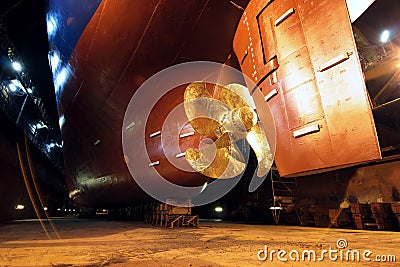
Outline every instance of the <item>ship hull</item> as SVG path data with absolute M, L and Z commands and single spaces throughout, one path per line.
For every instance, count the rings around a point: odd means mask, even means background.
M 127 167 L 127 161 L 136 159 L 124 157 L 122 146 L 122 125 L 124 114 L 130 100 L 136 91 L 146 80 L 159 71 L 176 64 L 189 61 L 210 61 L 224 63 L 231 53 L 234 32 L 243 10 L 227 1 L 120 1 L 112 3 L 108 1 L 91 1 L 81 10 L 77 10 L 75 6 L 57 1 L 50 1 L 49 18 L 58 18 L 55 23 L 57 29 L 54 38 L 50 37 L 51 55 L 60 55 L 61 61 L 53 67 L 59 113 L 62 120 L 61 129 L 64 142 L 65 173 L 71 197 L 80 205 L 95 206 L 112 206 L 149 200 L 147 196 L 135 182 Z M 137 151 L 137 153 L 147 153 L 152 161 L 161 161 L 160 165 L 154 167 L 164 178 L 178 185 L 197 186 L 204 184 L 208 179 L 197 173 L 182 171 L 172 165 L 166 160 L 165 149 L 160 143 L 160 137 L 150 138 L 149 135 L 158 131 L 171 110 L 183 101 L 183 86 L 173 90 L 160 100 L 149 115 L 146 127 L 146 151 Z M 182 150 L 199 141 L 200 136 L 194 135 L 186 138 L 180 146 Z M 57 79 L 62 71 L 66 74 L 62 83 Z M 78 38 L 73 38 L 77 33 L 81 32 Z M 70 52 L 66 47 L 73 48 Z

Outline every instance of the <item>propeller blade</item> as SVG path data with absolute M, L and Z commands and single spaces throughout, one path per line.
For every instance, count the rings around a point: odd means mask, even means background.
M 267 139 L 264 131 L 259 122 L 247 133 L 246 139 L 255 152 L 258 161 L 257 176 L 259 177 L 263 177 L 267 174 L 271 167 L 273 162 L 273 156 Z
M 232 109 L 240 108 L 244 107 L 248 107 L 254 110 L 255 106 L 254 102 L 248 90 L 245 86 L 238 84 L 228 84 L 230 85 L 222 86 L 216 85 L 215 88 L 213 97 L 218 100 L 228 105 Z
M 202 82 L 195 82 L 188 85 L 185 91 L 184 96 L 184 106 L 186 115 L 190 123 L 196 132 L 202 135 L 207 135 L 214 132 L 217 128 L 221 126 L 219 122 L 219 118 L 230 109 L 225 105 L 219 101 L 215 100 L 209 93 L 206 88 L 206 84 Z
M 238 175 L 244 171 L 246 164 L 242 154 L 230 138 L 228 133 L 224 133 L 221 137 L 217 139 L 214 143 L 198 150 L 196 149 L 190 149 L 186 150 L 185 155 L 187 161 L 192 167 L 196 171 L 206 176 L 213 178 L 232 178 Z

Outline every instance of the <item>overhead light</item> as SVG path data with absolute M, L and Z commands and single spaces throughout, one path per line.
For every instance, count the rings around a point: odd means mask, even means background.
M 223 212 L 223 208 L 219 206 L 217 206 L 216 208 L 215 206 L 215 210 L 214 208 L 215 212 L 221 213 L 219 212 Z
M 23 86 L 19 80 L 17 79 L 13 79 L 12 81 L 11 79 L 12 85 L 13 83 L 16 87 L 20 88 L 23 88 Z
M 33 92 L 33 90 L 31 88 L 27 88 L 27 92 L 30 94 L 34 93 Z
M 57 143 L 51 142 L 53 143 L 51 143 L 47 145 L 46 145 L 48 152 L 52 151 L 50 150 L 56 147 L 62 148 L 62 145 L 61 145 Z
M 9 86 L 8 86 L 10 90 L 10 91 L 15 92 L 19 89 L 22 89 L 23 87 L 23 86 L 19 80 L 17 79 L 13 79 L 12 81 L 11 79 Z
M 15 206 L 15 209 L 18 210 L 22 210 L 26 207 L 24 205 L 20 204 L 19 204 Z
M 47 126 L 42 123 L 44 122 L 40 122 L 36 124 L 36 127 L 37 129 L 48 128 Z
M 381 35 L 380 39 L 382 43 L 386 43 L 389 39 L 390 35 L 390 31 L 388 30 L 384 30 Z
M 22 70 L 22 67 L 20 63 L 18 62 L 12 62 L 12 67 L 13 65 L 14 70 L 18 71 L 18 72 Z
M 8 86 L 11 92 L 13 92 L 17 91 L 17 87 L 13 84 L 11 82 Z
M 49 209 L 46 207 L 43 208 L 45 212 L 46 211 Z

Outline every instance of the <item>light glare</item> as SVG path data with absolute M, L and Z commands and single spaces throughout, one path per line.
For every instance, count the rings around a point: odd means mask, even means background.
M 389 39 L 390 34 L 389 30 L 384 30 L 381 35 L 381 41 L 382 43 L 386 43 Z
M 51 14 L 48 14 L 47 17 L 47 32 L 49 37 L 54 36 L 57 30 L 58 26 L 57 20 L 55 16 Z
M 65 67 L 59 71 L 54 80 L 54 83 L 56 92 L 56 96 L 58 96 L 67 80 L 69 76 L 69 68 Z
M 47 126 L 42 123 L 44 122 L 40 122 L 36 124 L 36 127 L 37 129 L 48 128 Z
M 19 89 L 23 88 L 23 87 L 20 81 L 16 79 L 13 79 L 9 85 L 9 89 L 13 92 L 17 91 Z
M 18 72 L 22 70 L 22 67 L 20 63 L 18 62 L 13 62 L 12 65 L 14 69 L 14 70 L 18 71 Z
M 59 119 L 59 126 L 61 130 L 62 128 L 65 123 L 65 119 L 64 115 L 61 115 Z
M 11 82 L 16 86 L 20 88 L 22 88 L 22 85 L 20 81 L 16 79 L 11 80 Z
M 53 73 L 55 73 L 57 69 L 60 64 L 60 58 L 58 53 L 56 52 L 55 52 L 50 55 L 50 62 L 51 68 Z
M 346 0 L 347 5 L 349 13 L 350 18 L 352 23 L 362 15 L 367 9 L 375 0 Z
M 214 211 L 215 209 L 215 212 L 222 212 L 223 210 L 223 208 L 218 206 L 219 207 L 215 207 Z
M 14 84 L 10 83 L 12 84 L 8 84 L 10 85 L 8 86 L 11 92 L 15 92 L 17 89 L 17 88 Z

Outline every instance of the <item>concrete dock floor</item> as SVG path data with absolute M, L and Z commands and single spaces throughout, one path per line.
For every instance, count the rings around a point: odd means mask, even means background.
M 400 266 L 400 232 L 368 231 L 341 229 L 331 229 L 290 226 L 255 225 L 222 222 L 202 221 L 199 228 L 167 229 L 139 222 L 102 220 L 83 220 L 69 217 L 52 219 L 54 231 L 49 222 L 44 222 L 50 238 L 46 234 L 39 222 L 35 220 L 18 221 L 0 226 L 0 266 L 56 266 L 60 267 L 75 266 L 221 266 Z

